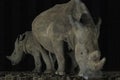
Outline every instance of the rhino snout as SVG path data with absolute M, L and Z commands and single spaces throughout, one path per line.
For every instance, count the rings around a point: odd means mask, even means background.
M 91 69 L 95 71 L 102 69 L 103 65 L 105 64 L 106 58 L 105 57 L 100 59 L 101 55 L 100 56 L 100 51 L 97 50 L 93 52 L 89 55 L 89 64 L 90 62 L 89 66 L 91 66 Z
M 13 60 L 11 56 L 6 56 L 7 59 L 10 60 L 12 65 L 16 65 L 17 63 Z
M 11 56 L 6 56 L 7 59 L 11 61 Z
M 101 55 L 100 51 L 97 50 L 89 54 L 89 60 L 98 61 L 100 60 Z
M 12 62 L 11 63 L 12 65 L 16 65 L 18 63 Z

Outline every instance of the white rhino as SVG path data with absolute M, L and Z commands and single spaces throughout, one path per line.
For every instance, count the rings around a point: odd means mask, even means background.
M 41 60 L 41 55 L 46 65 L 46 69 L 45 73 L 50 73 L 54 71 L 54 63 L 53 63 L 50 61 L 48 61 L 52 59 L 53 58 L 49 59 L 51 57 L 47 54 L 45 53 L 47 53 L 40 45 L 36 40 L 34 36 L 33 36 L 31 31 L 27 31 L 21 35 L 18 37 L 17 38 L 15 42 L 15 48 L 12 54 L 10 55 L 12 56 L 7 56 L 7 58 L 11 61 L 12 65 L 14 65 L 18 64 L 21 60 L 23 56 L 23 54 L 29 54 L 33 56 L 34 57 L 35 65 L 35 69 L 32 71 L 36 72 L 40 72 L 42 71 L 41 69 L 42 65 Z M 44 54 L 42 55 L 41 53 L 43 52 Z
M 32 30 L 33 34 L 36 38 L 39 43 L 40 44 L 47 50 L 52 53 L 54 53 L 57 59 L 58 64 L 58 68 L 56 72 L 56 74 L 63 75 L 65 74 L 65 64 L 64 49 L 63 44 L 64 46 L 64 42 L 67 42 L 70 48 L 71 49 L 73 50 L 75 54 L 75 58 L 77 62 L 77 63 L 81 69 L 79 73 L 80 76 L 86 73 L 86 71 L 90 70 L 95 71 L 99 71 L 102 67 L 105 61 L 105 57 L 101 60 L 99 59 L 100 55 L 98 56 L 94 56 L 99 54 L 98 41 L 99 32 L 100 20 L 96 26 L 94 22 L 88 11 L 84 3 L 79 0 L 70 0 L 69 2 L 62 4 L 58 4 L 51 8 L 38 15 L 33 21 L 32 26 Z M 95 57 L 88 59 L 91 55 Z M 88 65 L 89 61 L 91 64 Z M 87 68 L 85 67 L 84 69 L 84 66 L 87 66 Z M 96 60 L 96 61 L 94 60 L 95 58 Z M 73 58 L 72 56 L 71 59 Z M 94 53 L 95 51 L 95 55 Z

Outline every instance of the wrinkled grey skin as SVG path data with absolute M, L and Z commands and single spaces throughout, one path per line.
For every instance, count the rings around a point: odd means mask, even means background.
M 52 61 L 48 61 L 50 57 L 49 57 L 48 53 L 46 56 L 46 53 L 44 49 L 42 49 L 42 47 L 38 44 L 36 40 L 33 36 L 31 31 L 28 31 L 24 33 L 18 37 L 17 38 L 15 42 L 15 48 L 12 54 L 10 55 L 12 56 L 7 56 L 7 58 L 11 61 L 12 65 L 16 65 L 17 64 L 21 61 L 22 57 L 24 54 L 25 52 L 25 54 L 29 53 L 30 54 L 34 57 L 35 65 L 35 69 L 32 71 L 37 72 L 41 72 L 42 63 L 41 62 L 41 55 L 46 64 L 46 69 L 45 73 L 50 73 L 54 71 L 54 67 L 52 66 L 55 64 L 50 62 Z M 43 55 L 40 53 L 44 53 L 44 55 Z
M 102 67 L 105 61 L 105 57 L 101 60 L 99 59 L 100 55 L 99 56 L 100 50 L 99 52 L 98 43 L 99 29 L 100 23 L 99 25 L 99 21 L 97 25 L 95 25 L 93 20 L 89 13 L 89 12 L 83 2 L 82 2 L 78 0 L 71 0 L 67 3 L 62 4 L 58 4 L 51 8 L 38 15 L 34 20 L 32 24 L 32 30 L 33 34 L 41 45 L 47 50 L 52 53 L 54 53 L 57 59 L 58 64 L 58 68 L 56 72 L 56 74 L 63 75 L 65 74 L 65 61 L 63 47 L 63 41 L 65 41 L 69 44 L 69 48 L 73 50 L 75 53 L 75 58 L 81 70 L 78 75 L 81 76 L 87 75 L 84 73 L 90 72 L 88 71 L 94 72 L 99 71 Z M 78 22 L 81 20 L 82 18 L 82 22 Z M 91 58 L 90 56 L 92 55 L 93 57 Z M 73 58 L 72 56 L 71 59 Z M 98 56 L 95 56 L 96 55 Z

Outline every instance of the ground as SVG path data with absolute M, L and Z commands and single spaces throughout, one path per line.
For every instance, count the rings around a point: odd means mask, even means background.
M 72 76 L 68 75 L 62 76 L 51 74 L 44 74 L 40 75 L 39 73 L 25 72 L 0 72 L 0 80 L 86 80 L 84 78 L 76 76 Z M 104 72 L 103 75 L 103 77 L 97 78 L 87 79 L 90 80 L 120 80 L 120 72 Z

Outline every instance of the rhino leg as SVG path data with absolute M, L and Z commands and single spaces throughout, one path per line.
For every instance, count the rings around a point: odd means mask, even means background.
M 51 63 L 51 61 L 50 57 L 46 51 L 44 51 L 46 50 L 41 47 L 39 47 L 42 57 L 46 65 L 46 71 L 45 69 L 44 73 L 50 73 L 54 72 L 54 68 L 55 67 L 51 66 L 55 64 Z
M 82 50 L 82 44 L 81 46 L 78 42 L 75 47 L 75 58 L 77 62 L 80 69 L 79 73 L 78 74 L 78 75 L 83 77 L 86 72 L 87 67 L 85 66 L 88 66 L 84 64 L 87 64 L 87 57 L 86 53 L 84 53 L 80 50 Z
M 54 73 L 56 69 L 55 68 L 55 62 L 57 61 L 55 55 L 49 52 L 49 54 L 44 54 L 43 57 L 44 55 L 43 59 L 44 57 L 44 61 L 46 61 L 46 69 L 44 73 L 49 73 L 53 72 Z M 46 57 L 47 55 L 47 59 Z M 48 55 L 49 55 L 49 56 L 48 57 Z M 50 59 L 50 60 L 49 61 L 49 59 Z M 52 64 L 49 64 L 50 63 Z
M 35 52 L 31 55 L 33 55 L 35 63 L 35 67 L 33 71 L 34 72 L 41 72 L 41 69 L 42 65 L 39 52 Z
M 69 52 L 71 53 L 68 53 L 69 58 L 70 56 L 71 62 L 71 68 L 70 72 L 73 74 L 76 74 L 75 68 L 79 69 L 77 67 L 78 65 L 75 58 L 75 53 L 73 52 Z
M 58 64 L 58 68 L 56 72 L 56 74 L 63 75 L 65 74 L 65 61 L 63 49 L 63 41 L 56 40 L 52 40 L 53 47 L 54 51 Z

